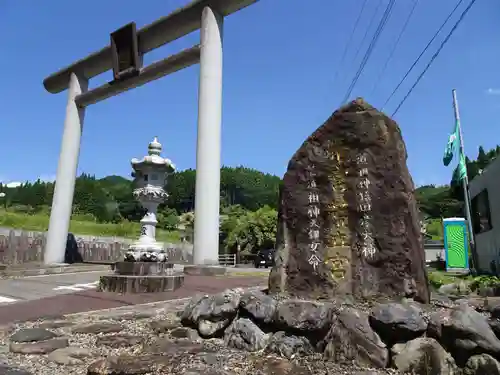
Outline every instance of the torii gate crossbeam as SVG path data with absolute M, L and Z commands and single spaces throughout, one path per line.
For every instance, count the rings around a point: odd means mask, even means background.
M 90 105 L 200 62 L 198 125 L 196 169 L 195 214 L 194 246 L 193 255 L 195 264 L 218 264 L 221 135 L 222 89 L 222 27 L 224 17 L 252 4 L 259 0 L 196 0 L 137 31 L 137 48 L 141 59 L 144 54 L 194 31 L 200 28 L 200 44 L 140 69 L 135 76 L 123 80 L 111 82 L 88 91 L 88 80 L 113 68 L 113 58 L 111 46 L 106 47 L 47 77 L 43 83 L 49 93 L 58 93 L 68 89 L 68 96 L 62 141 L 44 259 L 45 264 L 63 263 L 64 259 L 66 242 L 71 214 L 85 108 Z

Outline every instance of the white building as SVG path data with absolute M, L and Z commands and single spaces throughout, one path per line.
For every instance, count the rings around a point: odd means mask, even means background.
M 477 269 L 482 272 L 487 272 L 500 273 L 500 195 L 498 192 L 500 189 L 500 158 L 497 158 L 479 175 L 470 182 L 469 187 L 471 202 L 471 208 L 472 224 L 476 243 L 477 261 Z

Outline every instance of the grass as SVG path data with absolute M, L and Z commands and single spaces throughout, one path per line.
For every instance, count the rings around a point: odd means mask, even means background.
M 120 223 L 99 223 L 91 221 L 82 220 L 77 217 L 71 220 L 70 225 L 70 232 L 80 235 L 89 235 L 101 237 L 119 237 L 137 239 L 140 233 L 140 224 L 138 223 L 125 221 Z M 35 231 L 44 232 L 48 230 L 49 218 L 48 214 L 24 214 L 6 211 L 0 211 L 0 226 L 31 231 Z M 167 231 L 158 229 L 156 233 L 157 239 L 159 241 L 170 243 L 176 243 L 180 241 L 180 234 L 176 231 Z
M 457 282 L 459 280 L 468 278 L 468 276 L 461 276 L 463 275 L 458 276 L 455 274 L 449 274 L 445 271 L 429 271 L 428 274 L 429 284 L 438 290 L 441 286 Z
M 438 240 L 442 241 L 444 236 L 443 231 L 443 226 L 442 219 L 430 219 L 427 225 L 427 233 L 432 236 L 432 240 Z
M 462 275 L 456 274 L 450 274 L 443 271 L 429 271 L 428 274 L 429 284 L 436 289 L 439 289 L 441 286 L 461 282 L 465 282 L 468 286 L 471 291 L 475 291 L 479 289 L 484 288 L 498 287 L 500 284 L 500 278 L 496 276 L 490 275 L 486 275 L 474 276 L 467 274 Z

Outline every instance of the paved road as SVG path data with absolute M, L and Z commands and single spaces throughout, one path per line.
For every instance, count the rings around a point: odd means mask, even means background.
M 65 274 L 48 275 L 32 276 L 0 280 L 0 305 L 8 303 L 13 303 L 30 300 L 38 299 L 85 290 L 95 289 L 100 276 L 108 274 L 110 271 L 99 271 L 95 272 L 88 272 Z
M 267 282 L 267 276 L 250 274 L 247 276 L 228 276 L 221 277 L 199 276 L 187 276 L 182 287 L 173 292 L 158 293 L 128 294 L 121 295 L 114 293 L 98 292 L 90 288 L 80 291 L 68 291 L 54 290 L 55 285 L 61 285 L 55 281 L 57 277 L 45 276 L 54 282 L 53 284 L 41 277 L 44 282 L 38 281 L 39 293 L 26 294 L 26 290 L 19 286 L 18 292 L 12 296 L 20 298 L 22 292 L 28 298 L 35 299 L 0 304 L 0 325 L 17 321 L 34 320 L 43 318 L 59 316 L 66 314 L 125 306 L 190 297 L 199 293 L 216 293 L 227 288 L 261 286 L 265 286 Z M 17 282 L 26 287 L 36 284 L 35 278 L 29 278 L 33 281 L 23 280 L 11 280 L 6 282 Z M 85 284 L 91 278 L 89 274 L 85 275 L 72 276 L 80 278 L 81 284 Z M 64 280 L 69 284 L 69 275 L 59 276 L 59 281 Z M 96 278 L 96 272 L 92 277 Z M 83 280 L 86 276 L 88 279 Z
M 91 290 L 95 290 L 98 284 L 99 277 L 111 273 L 111 271 L 95 271 L 91 272 L 84 272 L 65 274 L 48 275 L 32 276 L 0 280 L 0 306 L 19 302 L 40 299 L 60 295 Z M 252 272 L 256 272 L 256 268 L 238 268 L 233 270 L 239 274 Z M 184 267 L 176 265 L 175 271 L 182 271 Z M 259 272 L 265 272 L 265 270 L 259 270 Z

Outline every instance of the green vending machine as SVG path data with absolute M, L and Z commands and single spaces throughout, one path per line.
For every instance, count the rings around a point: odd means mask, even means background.
M 448 218 L 443 220 L 444 245 L 446 268 L 447 271 L 469 272 L 469 267 L 468 234 L 467 223 L 464 218 Z

